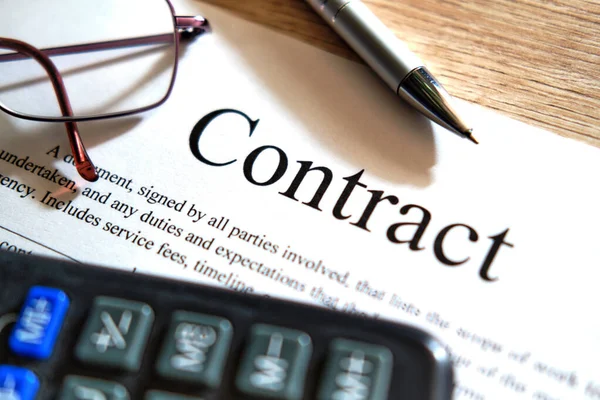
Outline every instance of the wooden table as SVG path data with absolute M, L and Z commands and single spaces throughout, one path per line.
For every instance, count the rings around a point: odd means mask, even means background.
M 532 125 L 600 147 L 600 0 L 363 0 L 377 15 L 424 60 L 425 64 L 454 96 L 476 103 Z M 202 0 L 208 3 L 227 9 L 244 18 L 260 23 L 337 54 L 358 60 L 352 52 L 302 0 Z

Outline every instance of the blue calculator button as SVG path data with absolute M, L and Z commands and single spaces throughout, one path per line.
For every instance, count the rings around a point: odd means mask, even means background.
M 57 338 L 62 326 L 65 316 L 70 304 L 68 296 L 61 290 L 54 288 L 35 286 L 30 289 L 15 326 L 9 338 L 9 348 L 17 355 L 42 360 L 49 358 L 52 353 Z
M 39 380 L 35 374 L 28 369 L 5 365 L 0 365 L 0 399 L 8 399 L 31 400 L 35 398 L 40 386 Z

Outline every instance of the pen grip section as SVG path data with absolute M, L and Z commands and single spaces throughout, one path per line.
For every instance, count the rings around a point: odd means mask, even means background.
M 414 69 L 423 66 L 422 61 L 410 51 L 406 44 L 404 43 L 375 16 L 365 4 L 358 0 L 342 1 L 330 0 L 319 6 L 313 1 L 309 1 L 311 5 L 365 62 L 396 92 L 403 79 Z

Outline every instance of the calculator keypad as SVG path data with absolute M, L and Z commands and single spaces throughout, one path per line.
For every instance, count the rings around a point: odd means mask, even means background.
M 439 369 L 427 347 L 434 339 L 412 328 L 400 327 L 380 321 L 352 318 L 344 314 L 204 287 L 102 269 L 84 268 L 48 261 L 49 265 L 39 269 L 27 263 L 18 266 L 17 284 L 8 284 L 6 279 L 0 280 L 0 321 L 10 321 L 0 326 L 0 399 L 39 400 L 230 400 L 239 399 L 310 400 L 353 399 L 376 400 L 447 400 L 451 398 L 452 375 L 449 362 Z M 0 251 L 0 276 L 10 278 L 11 269 L 4 270 Z M 431 390 L 429 382 L 441 382 L 445 389 Z M 436 357 L 444 350 L 438 346 Z

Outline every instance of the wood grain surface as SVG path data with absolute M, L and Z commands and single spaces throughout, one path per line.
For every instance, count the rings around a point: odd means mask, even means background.
M 508 116 L 562 135 L 600 147 L 600 0 L 364 0 L 374 13 L 419 55 L 452 95 L 497 111 Z M 275 29 L 336 54 L 358 60 L 353 53 L 302 0 L 202 0 L 228 10 L 244 18 Z

